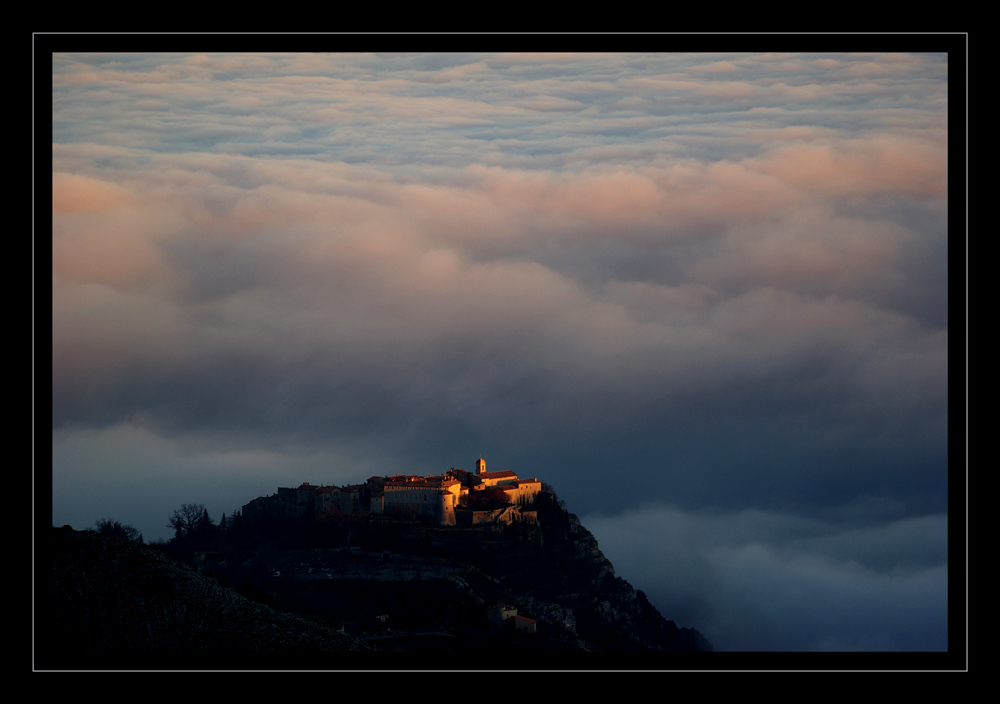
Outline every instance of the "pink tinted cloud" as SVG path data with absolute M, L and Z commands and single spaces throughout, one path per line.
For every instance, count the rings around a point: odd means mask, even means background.
M 532 98 L 524 100 L 518 102 L 517 105 L 526 109 L 541 112 L 578 111 L 584 109 L 586 106 L 578 101 L 566 99 L 558 96 L 544 95 L 539 95 Z
M 80 283 L 94 283 L 117 287 L 130 287 L 149 284 L 167 274 L 165 262 L 155 241 L 181 227 L 183 221 L 174 213 L 161 207 L 146 207 L 126 206 L 108 212 L 55 215 L 53 219 L 53 274 L 55 278 Z
M 690 263 L 688 268 L 695 279 L 716 285 L 767 286 L 858 295 L 861 284 L 887 280 L 893 273 L 893 261 L 912 235 L 901 226 L 888 221 L 834 216 L 827 207 L 811 206 L 793 209 L 779 218 L 730 228 L 725 237 L 716 242 L 711 252 Z
M 694 66 L 689 70 L 693 73 L 731 73 L 743 70 L 735 64 L 729 61 L 718 61 L 711 63 Z
M 739 164 L 722 162 L 710 164 L 689 161 L 662 168 L 638 170 L 611 169 L 579 174 L 558 174 L 475 167 L 467 172 L 476 177 L 481 188 L 505 215 L 533 219 L 534 224 L 558 228 L 581 223 L 622 228 L 657 223 L 661 225 L 688 225 L 717 221 L 722 217 L 761 217 L 799 202 L 801 196 L 770 175 L 752 171 Z
M 832 144 L 802 144 L 783 147 L 746 161 L 747 166 L 755 171 L 773 176 L 793 187 L 822 196 L 875 195 L 898 193 L 924 197 L 947 195 L 947 147 L 927 140 L 884 134 Z
M 131 202 L 134 196 L 130 190 L 111 182 L 76 174 L 57 172 L 52 176 L 53 198 L 52 206 L 54 213 L 87 212 L 102 211 Z
M 761 91 L 760 87 L 752 83 L 740 81 L 716 81 L 704 85 L 698 92 L 703 95 L 714 98 L 731 99 L 737 99 L 750 98 L 759 95 Z
M 846 77 L 866 77 L 889 76 L 904 74 L 915 74 L 920 71 L 925 61 L 919 57 L 909 55 L 895 54 L 880 55 L 874 60 L 856 60 L 845 62 L 844 66 L 839 75 Z
M 814 140 L 830 140 L 837 136 L 838 130 L 829 127 L 806 125 L 793 125 L 793 126 L 763 129 L 749 133 L 751 137 L 762 142 L 787 141 L 801 141 L 806 142 Z
M 815 67 L 827 70 L 836 68 L 840 66 L 841 62 L 835 59 L 829 58 L 827 59 L 817 59 L 812 62 Z

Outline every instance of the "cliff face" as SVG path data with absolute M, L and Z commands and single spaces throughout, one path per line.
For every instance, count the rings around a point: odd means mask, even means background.
M 712 647 L 702 634 L 691 628 L 678 628 L 673 621 L 666 620 L 648 600 L 643 592 L 636 590 L 625 580 L 615 575 L 614 567 L 599 549 L 596 539 L 580 522 L 576 516 L 567 512 L 552 499 L 539 504 L 541 545 L 514 555 L 511 560 L 496 566 L 504 572 L 504 583 L 514 591 L 523 593 L 530 599 L 554 603 L 573 612 L 578 637 L 596 649 L 608 651 L 711 651 Z
M 712 646 L 696 629 L 680 628 L 660 614 L 643 593 L 618 576 L 591 533 L 550 494 L 543 494 L 536 503 L 538 525 L 516 524 L 495 530 L 396 523 L 400 534 L 383 544 L 374 541 L 365 548 L 368 553 L 300 551 L 279 563 L 272 553 L 271 569 L 280 568 L 281 578 L 247 577 L 251 587 L 282 608 L 319 620 L 353 622 L 371 641 L 391 649 L 414 650 L 424 647 L 401 635 L 445 630 L 453 640 L 440 639 L 425 649 L 450 652 L 487 651 L 640 653 L 712 651 Z M 537 621 L 537 633 L 527 638 L 509 638 L 487 627 L 487 610 L 498 603 L 515 605 L 519 614 Z M 393 554 L 387 559 L 377 557 L 382 549 Z
M 712 651 L 712 646 L 702 634 L 693 628 L 678 628 L 673 621 L 665 619 L 648 600 L 643 592 L 635 589 L 625 579 L 615 576 L 613 566 L 598 548 L 597 541 L 590 532 L 579 523 L 575 516 L 571 516 L 569 538 L 581 567 L 581 572 L 589 573 L 590 595 L 573 600 L 580 618 L 586 622 L 586 628 L 592 629 L 595 635 L 614 649 L 638 649 L 680 651 Z

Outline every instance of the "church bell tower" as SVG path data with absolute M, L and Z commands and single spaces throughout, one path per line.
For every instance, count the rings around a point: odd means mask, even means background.
M 480 457 L 476 463 L 476 474 L 482 474 L 486 472 L 486 463 L 484 459 Z

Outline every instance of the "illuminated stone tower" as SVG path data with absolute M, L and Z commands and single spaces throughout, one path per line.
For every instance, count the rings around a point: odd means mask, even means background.
M 482 474 L 486 472 L 486 463 L 484 459 L 480 457 L 476 463 L 476 474 Z

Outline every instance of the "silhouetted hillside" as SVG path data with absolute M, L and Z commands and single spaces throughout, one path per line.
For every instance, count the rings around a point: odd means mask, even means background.
M 431 522 L 365 518 L 331 519 L 322 523 L 244 524 L 205 534 L 212 544 L 199 545 L 194 535 L 159 547 L 199 563 L 205 575 L 153 548 L 123 539 L 64 529 L 52 529 L 52 606 L 40 635 L 47 663 L 54 667 L 169 667 L 176 664 L 212 669 L 236 667 L 349 669 L 392 665 L 392 652 L 457 654 L 431 664 L 435 670 L 482 666 L 482 660 L 461 658 L 462 653 L 510 652 L 541 653 L 671 653 L 709 651 L 713 648 L 699 632 L 665 619 L 639 590 L 617 576 L 591 533 L 548 492 L 541 492 L 533 507 L 535 519 L 503 525 L 439 526 Z M 532 625 L 530 634 L 516 634 L 512 624 L 489 623 L 489 614 L 502 604 Z M 662 659 L 652 666 L 669 667 Z
M 36 635 L 38 669 L 195 667 L 217 669 L 301 662 L 334 666 L 337 654 L 370 652 L 375 649 L 358 639 L 286 613 L 282 613 L 248 599 L 160 553 L 131 541 L 63 528 L 52 530 L 50 555 L 52 565 L 51 600 L 37 616 Z

